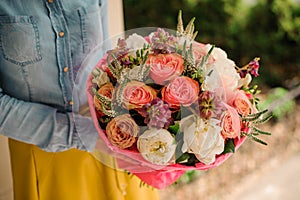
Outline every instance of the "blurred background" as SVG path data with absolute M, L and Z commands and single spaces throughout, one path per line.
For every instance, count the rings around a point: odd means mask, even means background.
M 196 17 L 195 23 L 195 27 L 199 32 L 196 40 L 205 43 L 211 43 L 222 48 L 228 53 L 229 57 L 235 61 L 238 66 L 243 65 L 256 56 L 261 57 L 261 76 L 260 81 L 271 87 L 279 87 L 291 88 L 299 83 L 300 71 L 300 4 L 295 0 L 190 0 L 149 0 L 145 1 L 129 0 L 124 0 L 124 10 L 125 30 L 141 27 L 163 27 L 176 30 L 178 10 L 183 10 L 183 22 L 187 24 L 192 17 Z
M 124 22 L 124 29 L 128 30 L 141 27 L 163 27 L 176 30 L 178 10 L 182 10 L 184 23 L 187 24 L 192 17 L 196 17 L 195 24 L 195 29 L 199 31 L 196 41 L 214 44 L 227 52 L 229 58 L 235 61 L 238 66 L 243 66 L 255 57 L 260 57 L 260 76 L 254 79 L 254 83 L 258 85 L 262 91 L 259 97 L 261 101 L 259 105 L 262 108 L 268 108 L 273 115 L 273 119 L 260 128 L 272 133 L 272 136 L 262 138 L 268 143 L 267 147 L 249 140 L 227 161 L 219 167 L 204 172 L 192 171 L 187 173 L 175 184 L 160 191 L 162 200 L 190 200 L 194 199 L 215 200 L 259 200 L 278 199 L 293 200 L 300 199 L 300 172 L 300 48 L 300 0 L 294 0 L 166 0 L 149 0 L 145 1 L 131 0 L 123 0 Z

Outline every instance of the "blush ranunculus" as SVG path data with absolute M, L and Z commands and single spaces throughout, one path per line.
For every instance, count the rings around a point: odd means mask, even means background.
M 180 108 L 180 104 L 186 107 L 189 106 L 196 101 L 197 101 L 199 92 L 200 91 L 198 82 L 188 77 L 184 76 L 180 76 L 175 79 L 162 89 L 161 93 L 162 95 L 162 99 L 170 105 L 170 108 L 174 108 L 176 109 Z
M 132 81 L 128 83 L 127 83 L 124 88 L 122 94 L 122 106 L 128 110 L 133 109 L 140 109 L 145 105 L 149 103 L 158 96 L 156 90 L 142 82 L 136 81 Z
M 233 138 L 240 137 L 241 127 L 240 117 L 237 112 L 234 108 L 226 104 L 225 103 L 225 108 L 227 109 L 224 113 L 221 120 L 221 125 L 222 129 L 221 133 L 222 135 L 225 139 L 229 138 Z
M 114 87 L 111 82 L 109 82 L 101 86 L 98 90 L 98 94 L 100 94 L 104 96 L 109 98 L 110 99 L 112 98 L 112 94 L 114 89 Z M 97 113 L 100 117 L 106 115 L 101 111 L 103 110 L 103 106 L 101 102 L 96 96 L 95 94 L 94 99 L 94 105 L 97 112 Z M 110 110 L 110 108 L 105 107 L 105 109 Z
M 115 146 L 117 146 L 123 149 L 131 147 L 136 141 L 140 130 L 138 126 L 129 114 L 124 114 L 116 117 L 111 120 L 107 125 L 106 130 L 106 134 L 109 141 Z
M 178 54 L 174 53 L 170 54 L 161 54 L 153 55 L 155 54 L 150 54 L 146 62 L 146 64 L 150 65 L 150 72 L 149 74 L 153 81 L 158 84 L 163 85 L 177 77 L 182 74 L 182 73 L 184 69 L 184 60 L 182 56 Z

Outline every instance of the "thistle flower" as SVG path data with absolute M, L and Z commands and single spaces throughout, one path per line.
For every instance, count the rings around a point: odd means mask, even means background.
M 146 104 L 143 108 L 142 112 L 141 114 L 146 117 L 145 118 L 144 122 L 149 126 L 155 128 L 168 128 L 172 121 L 171 110 L 170 112 L 169 105 L 160 99 L 156 98 L 158 99 L 154 99 L 151 103 Z
M 200 93 L 198 101 L 199 105 L 200 117 L 205 119 L 209 119 L 212 117 L 214 117 L 219 118 L 222 113 L 223 109 L 221 102 L 221 100 L 217 97 L 216 96 L 214 92 L 209 91 L 205 91 L 201 93 Z

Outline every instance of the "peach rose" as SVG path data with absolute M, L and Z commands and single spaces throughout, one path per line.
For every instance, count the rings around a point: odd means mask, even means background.
M 104 84 L 103 86 L 98 89 L 98 94 L 100 94 L 111 99 L 112 98 L 112 94 L 114 89 L 114 87 L 111 82 Z M 95 94 L 94 99 L 94 105 L 98 115 L 99 115 L 100 117 L 105 115 L 104 114 L 102 111 L 103 108 L 101 107 L 103 106 L 101 102 L 96 96 Z M 105 108 L 108 109 L 110 108 Z
M 131 117 L 129 114 L 124 114 L 116 117 L 111 120 L 107 125 L 106 130 L 106 134 L 108 138 L 109 141 L 115 146 L 117 146 L 123 149 L 131 147 L 136 141 L 137 137 L 139 133 L 139 127 Z
M 162 90 L 162 99 L 170 105 L 170 108 L 179 108 L 181 104 L 182 105 L 186 107 L 187 106 L 189 106 L 196 101 L 197 101 L 199 92 L 200 91 L 198 82 L 190 78 L 185 76 L 180 76 L 182 77 L 178 77 L 169 83 L 169 85 L 165 86 Z
M 150 65 L 150 76 L 156 84 L 164 85 L 165 83 L 170 81 L 182 74 L 182 73 L 184 69 L 184 60 L 182 56 L 178 54 L 174 53 L 170 54 L 157 54 L 159 55 L 150 54 L 146 63 Z
M 224 139 L 229 138 L 235 138 L 240 136 L 241 128 L 240 116 L 238 114 L 236 110 L 232 107 L 226 104 L 225 105 L 226 110 L 221 120 L 221 125 L 222 129 L 221 133 L 224 138 Z
M 146 85 L 145 83 L 137 81 L 130 81 L 124 88 L 122 94 L 122 103 L 123 107 L 129 110 L 132 109 L 138 109 L 142 108 L 145 104 L 152 102 L 151 101 L 157 97 L 157 92 L 151 87 Z
M 250 114 L 252 114 L 256 112 L 257 111 L 253 105 L 251 103 L 245 92 L 241 90 L 237 90 L 239 91 L 234 92 L 232 96 L 230 98 L 228 103 L 237 110 L 237 111 L 240 115 L 244 117 Z

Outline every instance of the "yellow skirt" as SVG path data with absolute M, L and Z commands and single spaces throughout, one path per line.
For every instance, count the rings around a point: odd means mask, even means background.
M 127 173 L 115 170 L 104 165 L 93 157 L 90 153 L 74 149 L 63 152 L 55 153 L 44 152 L 37 147 L 10 139 L 9 144 L 13 176 L 14 188 L 14 194 L 15 200 L 142 200 L 155 200 L 159 199 L 157 190 L 149 186 L 140 186 L 140 179 Z

